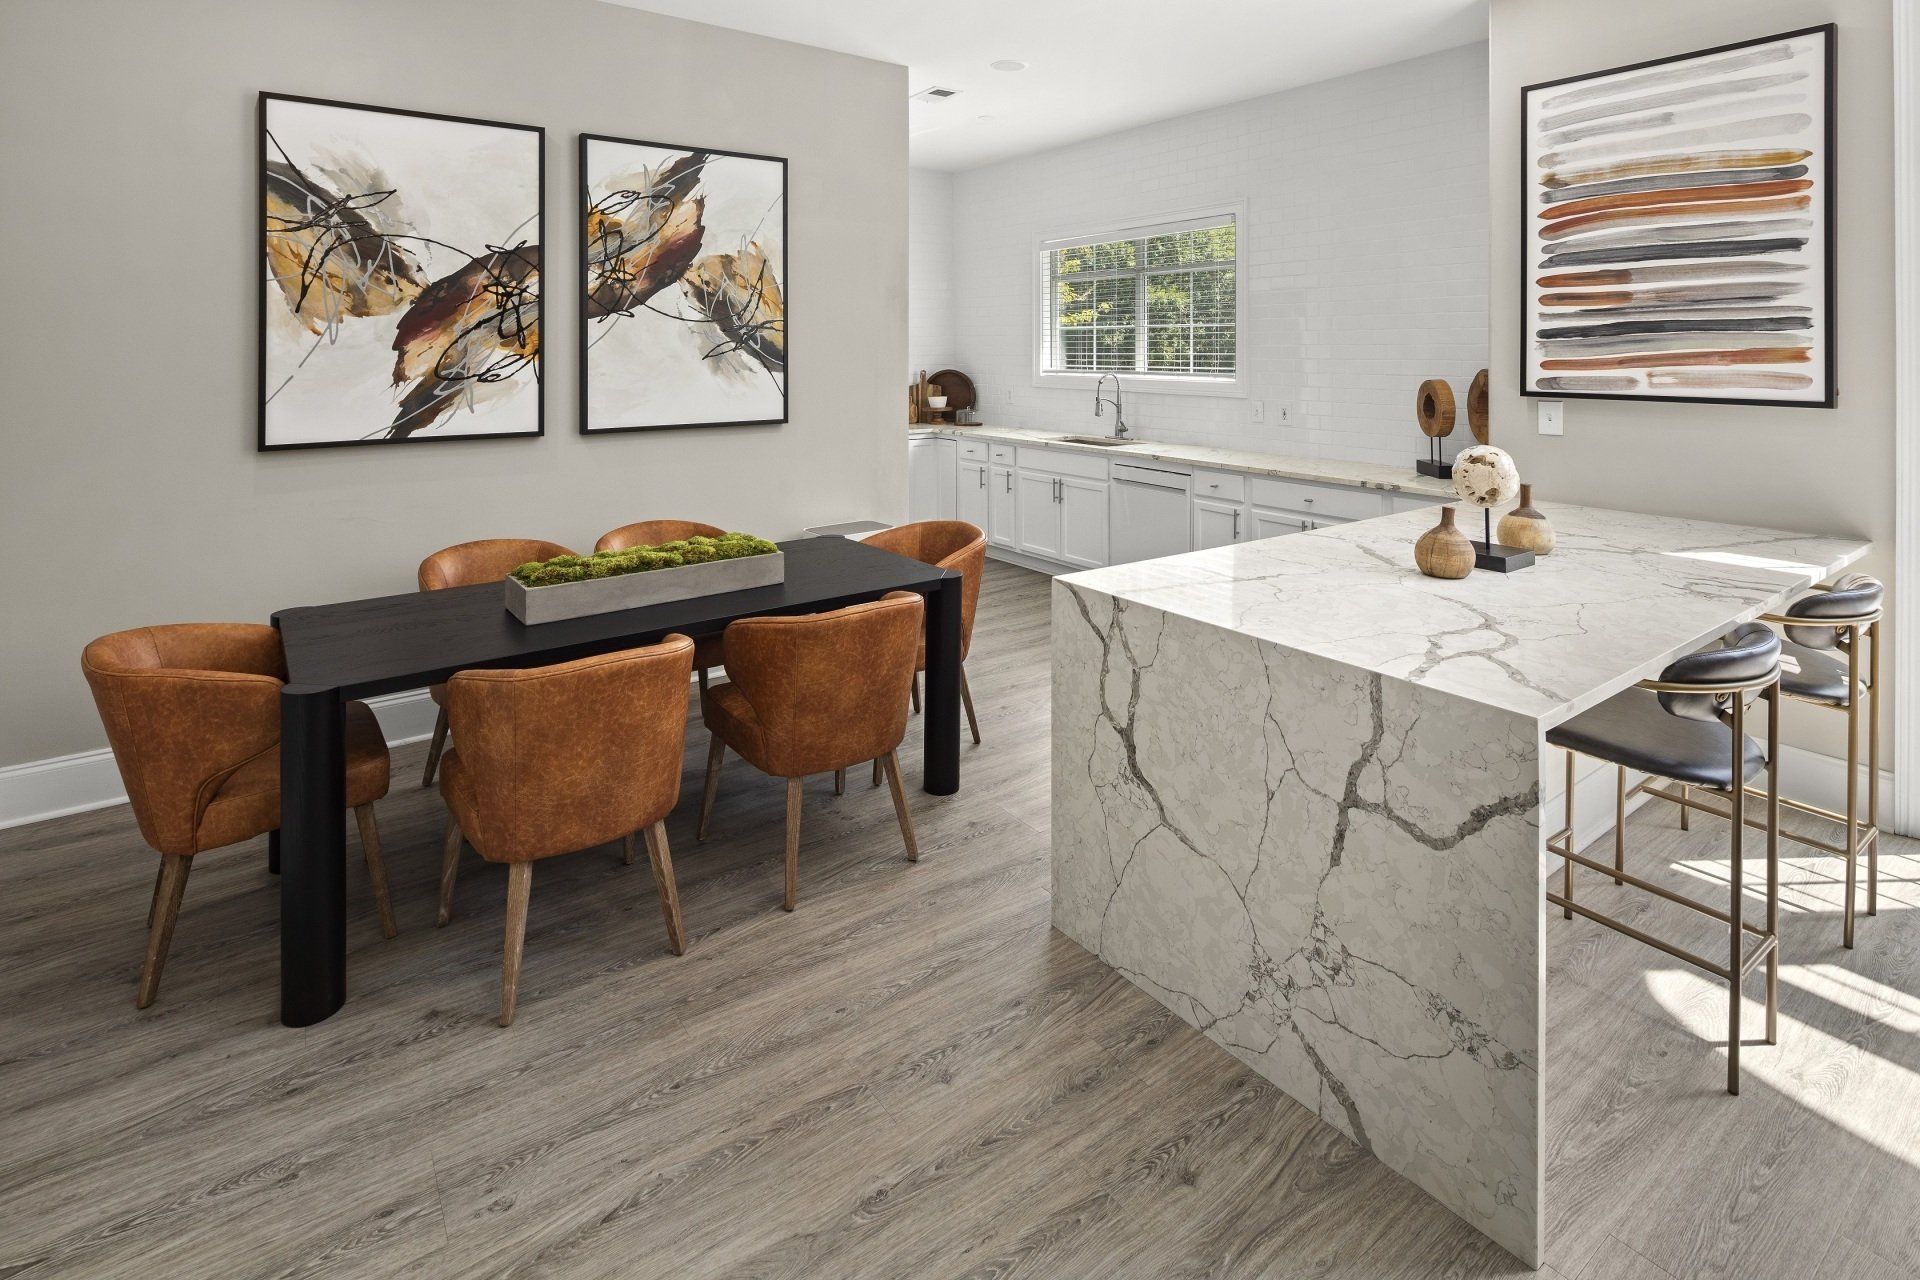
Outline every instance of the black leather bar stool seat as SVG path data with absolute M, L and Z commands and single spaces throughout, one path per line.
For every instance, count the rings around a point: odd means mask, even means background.
M 1664 710 L 1656 693 L 1634 687 L 1548 731 L 1547 744 L 1619 765 L 1636 772 L 1655 774 L 1685 783 L 1725 790 L 1732 788 L 1731 731 L 1725 724 L 1681 718 Z M 1765 755 L 1759 744 L 1743 733 L 1743 782 L 1754 778 L 1766 765 Z
M 1848 662 L 1845 655 L 1811 648 L 1786 639 L 1782 644 L 1781 688 L 1788 696 L 1841 708 L 1848 706 Z M 1855 691 L 1863 699 L 1869 692 L 1868 682 L 1861 678 Z

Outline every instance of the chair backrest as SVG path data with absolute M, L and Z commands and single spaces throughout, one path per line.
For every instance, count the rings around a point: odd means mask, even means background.
M 694 642 L 682 635 L 670 635 L 655 645 L 538 668 L 462 670 L 446 685 L 449 727 L 462 768 L 472 782 L 477 820 L 466 833 L 471 842 L 495 860 L 520 861 L 573 851 L 628 835 L 664 818 L 678 799 Z
M 537 539 L 484 539 L 454 545 L 433 553 L 420 563 L 417 573 L 418 589 L 427 591 L 502 581 L 516 568 L 531 561 L 542 561 L 574 553 L 560 544 Z
M 1786 610 L 1786 616 L 1813 619 L 1841 620 L 1871 617 L 1881 609 L 1884 591 L 1881 581 L 1863 574 L 1851 574 L 1839 580 L 1828 590 L 1812 593 L 1793 602 Z M 1831 649 L 1845 644 L 1851 630 L 1845 626 L 1800 626 L 1786 625 L 1787 639 L 1808 648 Z
M 717 538 L 725 536 L 726 531 L 715 526 L 692 520 L 661 519 L 632 523 L 608 532 L 599 539 L 595 548 L 596 552 L 622 550 L 638 546 L 655 546 L 696 536 Z
M 987 540 L 983 531 L 969 522 L 954 520 L 935 520 L 911 523 L 880 531 L 863 539 L 867 544 L 899 555 L 960 573 L 963 577 L 961 650 L 963 659 L 968 652 L 983 572 Z
M 225 777 L 263 752 L 277 749 L 279 738 L 279 691 L 286 675 L 279 635 L 271 626 L 241 623 L 209 623 L 147 627 L 96 638 L 83 650 L 82 665 L 141 832 L 149 845 L 165 855 L 197 852 L 195 835 L 201 816 Z
M 1780 636 L 1761 622 L 1748 622 L 1734 629 L 1715 646 L 1676 659 L 1661 672 L 1659 682 L 1703 685 L 1764 684 L 1770 675 L 1777 675 L 1780 664 Z M 1706 721 L 1724 721 L 1737 693 L 1701 694 L 1662 691 L 1657 695 L 1664 709 L 1677 716 Z
M 877 758 L 897 747 L 905 733 L 910 692 L 923 624 L 922 598 L 909 592 L 894 592 L 879 600 L 814 615 L 754 617 L 738 620 L 725 629 L 724 650 L 728 677 L 749 702 L 766 736 L 767 772 L 789 777 L 826 772 Z

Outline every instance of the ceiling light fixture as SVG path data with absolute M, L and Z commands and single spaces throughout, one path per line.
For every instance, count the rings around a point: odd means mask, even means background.
M 1026 70 L 1028 66 L 1026 62 L 1013 59 L 1003 59 L 995 61 L 990 64 L 991 69 L 1003 72 L 1018 72 Z

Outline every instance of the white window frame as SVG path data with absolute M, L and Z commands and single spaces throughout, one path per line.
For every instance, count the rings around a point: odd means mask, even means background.
M 1248 361 L 1249 341 L 1246 272 L 1248 258 L 1246 203 L 1241 201 L 1186 210 L 1112 220 L 1036 236 L 1032 256 L 1033 281 L 1030 306 L 1032 325 L 1030 345 L 1032 382 L 1037 387 L 1092 389 L 1102 374 L 1048 371 L 1044 366 L 1052 314 L 1048 275 L 1049 252 L 1062 246 L 1133 238 L 1144 228 L 1203 219 L 1222 220 L 1231 216 L 1235 226 L 1235 373 L 1231 378 L 1109 370 L 1125 380 L 1129 394 L 1167 394 L 1245 398 L 1249 394 Z M 1144 312 L 1137 321 L 1144 328 Z

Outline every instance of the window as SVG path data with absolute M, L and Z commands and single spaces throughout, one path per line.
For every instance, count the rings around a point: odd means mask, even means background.
M 1155 223 L 1121 227 L 1096 235 L 1045 240 L 1040 245 L 1042 294 L 1037 376 L 1043 380 L 1097 376 L 1105 371 L 1181 383 L 1180 389 L 1230 392 L 1238 387 L 1238 345 L 1241 309 L 1237 211 L 1228 210 Z

